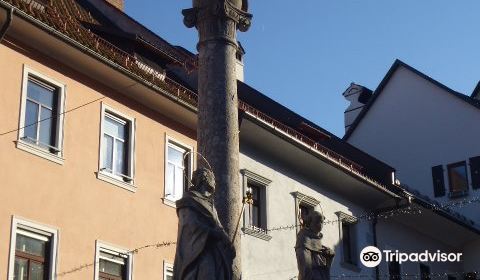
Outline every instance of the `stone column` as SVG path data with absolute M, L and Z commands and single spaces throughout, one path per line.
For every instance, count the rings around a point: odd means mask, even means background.
M 242 210 L 242 197 L 239 182 L 239 138 L 238 115 L 237 80 L 235 71 L 236 65 L 236 54 L 238 47 L 236 37 L 236 29 L 247 32 L 252 16 L 246 12 L 248 0 L 193 0 L 193 8 L 183 10 L 184 22 L 187 27 L 196 27 L 199 34 L 199 42 L 197 46 L 199 53 L 198 94 L 198 113 L 197 140 L 198 150 L 210 163 L 216 178 L 215 204 L 221 221 L 231 239 L 235 233 L 236 223 Z M 241 279 L 241 254 L 240 239 L 237 235 L 234 244 L 237 253 L 233 268 L 234 279 Z M 198 166 L 208 167 L 202 159 L 198 157 Z

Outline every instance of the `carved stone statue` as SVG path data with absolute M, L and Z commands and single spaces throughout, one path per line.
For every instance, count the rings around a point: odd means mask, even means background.
M 305 227 L 300 230 L 298 234 L 295 248 L 299 273 L 298 280 L 330 280 L 330 269 L 334 254 L 333 250 L 322 245 L 321 241 L 322 237 L 321 231 L 323 226 L 324 216 L 320 213 L 316 211 L 312 211 L 311 215 L 308 215 L 304 222 Z
M 235 251 L 218 218 L 217 214 L 213 201 L 213 195 L 215 188 L 215 180 L 213 172 L 204 168 L 200 168 L 193 173 L 192 185 L 184 197 L 176 202 L 177 210 L 179 221 L 176 254 L 174 264 L 174 280 L 204 280 L 213 279 L 228 280 L 232 279 L 232 265 L 235 255 Z

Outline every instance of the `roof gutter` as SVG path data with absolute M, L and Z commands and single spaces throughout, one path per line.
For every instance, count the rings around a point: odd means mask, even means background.
M 423 200 L 416 197 L 413 198 L 413 199 L 415 203 L 451 221 L 458 225 L 463 227 L 471 231 L 476 234 L 480 234 L 480 229 L 466 222 L 456 218 L 450 213 L 446 212 L 446 211 L 431 204 Z
M 30 22 L 36 26 L 44 30 L 60 39 L 66 43 L 73 45 L 76 48 L 84 53 L 93 57 L 104 63 L 114 69 L 126 75 L 136 81 L 159 92 L 168 98 L 180 104 L 190 111 L 197 112 L 197 108 L 191 105 L 165 90 L 142 78 L 135 75 L 135 74 L 102 56 L 90 48 L 83 45 L 60 32 L 54 28 L 31 16 L 22 11 L 17 9 L 12 5 L 2 0 L 0 0 L 0 6 L 6 10 L 16 10 L 15 14 Z
M 411 206 L 412 204 L 416 204 L 426 209 L 431 211 L 440 216 L 449 220 L 454 223 L 467 229 L 476 234 L 480 234 L 480 229 L 466 222 L 456 218 L 450 213 L 428 202 L 421 199 L 406 191 L 404 191 L 402 197 L 404 195 L 407 200 L 407 204 L 400 204 L 400 201 L 398 199 L 395 206 L 387 207 L 375 210 L 376 215 L 386 212 L 393 211 Z
M 396 199 L 401 199 L 401 196 L 392 191 L 388 189 L 384 186 L 368 177 L 358 172 L 356 172 L 351 168 L 346 166 L 332 158 L 327 155 L 323 154 L 307 144 L 284 132 L 280 129 L 276 128 L 275 126 L 248 112 L 246 112 L 246 117 L 251 120 L 257 123 L 262 127 L 271 131 L 273 134 L 278 136 L 309 153 L 329 164 L 335 167 L 347 174 L 371 186 L 375 189 L 387 195 Z
M 15 9 L 12 5 L 8 10 L 7 17 L 7 19 L 5 23 L 0 30 L 0 43 L 1 43 L 11 25 L 12 20 Z

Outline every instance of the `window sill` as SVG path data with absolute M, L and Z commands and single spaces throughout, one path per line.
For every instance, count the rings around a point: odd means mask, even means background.
M 97 178 L 98 179 L 109 183 L 129 191 L 134 193 L 138 190 L 137 189 L 133 184 L 127 183 L 118 179 L 107 173 L 106 173 L 99 171 L 100 172 L 96 172 Z
M 354 272 L 361 272 L 361 268 L 357 267 L 359 266 L 357 265 L 349 262 L 343 261 L 340 263 L 341 267 L 342 267 L 346 269 L 350 270 Z
M 20 140 L 16 140 L 16 147 L 21 150 L 28 152 L 32 154 L 43 158 L 63 166 L 64 163 L 64 159 L 60 156 L 51 153 L 33 144 Z
M 164 204 L 170 207 L 177 208 L 176 205 L 176 201 L 171 199 L 172 198 L 163 197 L 165 198 L 162 198 Z
M 244 233 L 252 236 L 266 241 L 270 241 L 272 238 L 273 237 L 265 233 L 263 229 L 260 229 L 248 227 L 246 229 L 245 227 L 241 229 Z

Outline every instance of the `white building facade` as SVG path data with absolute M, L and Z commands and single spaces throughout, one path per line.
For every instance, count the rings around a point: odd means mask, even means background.
M 360 110 L 352 114 L 346 110 L 346 118 L 348 125 L 344 139 L 353 145 L 380 159 L 395 168 L 397 177 L 406 190 L 430 202 L 436 201 L 437 205 L 460 214 L 453 214 L 466 231 L 477 228 L 480 223 L 480 206 L 478 198 L 480 193 L 479 174 L 479 165 L 480 147 L 478 143 L 480 132 L 477 123 L 480 118 L 480 103 L 473 98 L 454 91 L 404 63 L 397 60 L 378 87 Z M 479 255 L 480 237 L 464 237 L 450 233 L 464 254 L 464 271 L 477 270 L 480 266 Z M 353 87 L 358 88 L 358 85 L 352 85 L 349 89 Z

